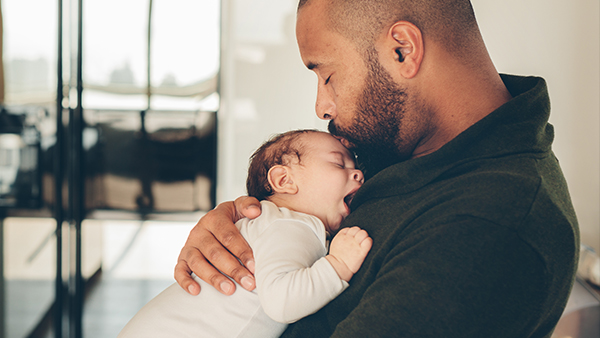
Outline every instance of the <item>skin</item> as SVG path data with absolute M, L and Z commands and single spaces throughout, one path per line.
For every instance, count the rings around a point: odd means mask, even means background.
M 410 22 L 399 21 L 390 24 L 383 29 L 373 45 L 377 62 L 395 86 L 405 94 L 396 98 L 387 95 L 385 99 L 395 102 L 397 108 L 385 117 L 395 119 L 395 130 L 390 131 L 395 137 L 392 148 L 386 144 L 397 161 L 424 156 L 437 150 L 468 128 L 511 99 L 487 52 L 482 37 L 469 48 L 467 55 L 458 56 L 448 52 L 442 43 L 425 37 L 417 27 Z M 321 119 L 330 120 L 337 128 L 337 136 L 346 147 L 355 149 L 360 155 L 361 149 L 368 140 L 360 133 L 366 129 L 352 130 L 352 126 L 364 111 L 360 110 L 361 102 L 368 99 L 369 89 L 382 90 L 376 83 L 369 88 L 369 65 L 354 43 L 326 27 L 327 0 L 313 0 L 298 11 L 296 31 L 298 43 L 303 62 L 318 77 L 316 112 Z M 175 277 L 180 286 L 192 294 L 199 293 L 199 287 L 188 274 L 192 271 L 226 295 L 233 293 L 235 285 L 216 270 L 208 261 L 250 291 L 254 288 L 252 252 L 232 223 L 242 217 L 256 217 L 260 212 L 257 200 L 242 196 L 234 202 L 225 202 L 202 218 L 192 231 L 180 255 L 175 271 Z M 401 51 L 405 61 L 400 62 L 396 49 Z M 242 266 L 232 254 L 240 259 Z
M 341 223 L 350 213 L 349 207 L 346 202 L 346 196 L 353 196 L 363 183 L 364 179 L 362 172 L 355 168 L 354 156 L 337 139 L 326 133 L 315 133 L 303 135 L 301 141 L 304 145 L 301 163 L 295 161 L 288 165 L 279 165 L 270 169 L 268 176 L 270 185 L 276 193 L 268 199 L 278 206 L 316 216 L 321 220 L 330 234 L 335 234 L 339 229 Z
M 353 196 L 360 187 L 364 181 L 363 173 L 355 167 L 354 156 L 337 139 L 326 133 L 316 132 L 303 135 L 299 141 L 304 144 L 301 162 L 295 161 L 287 165 L 277 165 L 269 170 L 268 179 L 274 193 L 269 199 L 278 206 L 316 216 L 322 221 L 328 233 L 335 234 L 339 229 L 342 222 L 350 213 L 347 196 Z M 341 229 L 332 240 L 329 254 L 325 257 L 334 268 L 340 278 L 348 282 L 358 270 L 371 247 L 372 240 L 365 231 L 357 227 Z

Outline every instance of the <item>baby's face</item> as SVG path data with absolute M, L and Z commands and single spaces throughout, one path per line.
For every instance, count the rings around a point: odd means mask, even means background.
M 301 164 L 292 164 L 293 176 L 298 187 L 298 200 L 300 205 L 295 210 L 314 215 L 321 219 L 330 233 L 335 233 L 339 228 L 341 222 L 350 212 L 349 205 L 354 195 L 364 181 L 363 173 L 355 167 L 355 162 L 351 152 L 347 149 L 334 137 L 326 133 L 311 133 L 303 137 L 303 141 L 306 147 L 301 158 Z

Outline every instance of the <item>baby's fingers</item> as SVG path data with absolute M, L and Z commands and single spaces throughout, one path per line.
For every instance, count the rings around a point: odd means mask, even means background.
M 349 236 L 354 237 L 354 240 L 360 244 L 362 244 L 366 239 L 370 239 L 370 238 L 367 232 L 357 226 L 355 226 L 350 228 L 346 228 L 347 230 L 346 235 Z M 371 242 L 372 244 L 372 239 Z
M 354 235 L 355 240 L 360 243 L 362 243 L 365 239 L 370 238 L 368 234 L 365 230 L 359 229 Z
M 361 251 L 365 252 L 366 254 L 371 249 L 373 242 L 373 240 L 369 237 L 365 237 L 360 243 Z
M 354 227 L 346 228 L 343 229 L 339 232 L 343 232 L 345 235 L 353 237 L 362 229 L 357 226 L 352 226 Z

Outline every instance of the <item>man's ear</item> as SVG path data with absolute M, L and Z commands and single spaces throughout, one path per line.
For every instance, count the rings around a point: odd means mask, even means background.
M 385 40 L 385 56 L 394 58 L 395 63 L 395 67 L 403 77 L 409 79 L 414 77 L 418 72 L 422 63 L 424 54 L 424 44 L 421 30 L 411 23 L 406 21 L 399 21 L 392 25 L 387 34 Z
M 277 165 L 272 167 L 269 171 L 267 175 L 268 181 L 272 188 L 274 193 L 281 193 L 295 195 L 298 191 L 298 186 L 294 183 L 290 167 L 282 165 Z

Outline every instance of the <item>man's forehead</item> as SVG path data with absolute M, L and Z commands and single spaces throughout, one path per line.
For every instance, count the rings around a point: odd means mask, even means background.
M 325 5 L 322 1 L 312 0 L 310 2 L 298 10 L 296 18 L 296 33 L 299 44 L 303 42 L 302 40 L 307 39 L 313 40 L 313 39 L 317 38 L 328 30 L 327 24 L 328 20 L 327 16 L 327 12 L 324 7 Z
M 332 28 L 328 23 L 327 10 L 321 10 L 318 8 L 326 5 L 320 5 L 312 1 L 298 11 L 296 26 L 296 36 L 299 49 L 301 55 L 304 63 L 309 70 L 316 70 L 330 64 L 340 57 L 339 53 L 355 47 L 353 42 L 347 37 L 337 30 Z
M 322 31 L 314 30 L 305 30 L 303 31 L 297 30 L 297 40 L 300 54 L 305 65 L 309 70 L 318 70 L 324 62 L 329 50 Z
M 336 39 L 335 33 L 329 30 L 323 25 L 316 23 L 313 25 L 307 23 L 307 25 L 300 25 L 301 21 L 298 22 L 297 29 L 297 40 L 299 49 L 303 62 L 309 70 L 317 70 L 327 64 L 331 63 L 333 60 L 332 52 L 333 52 L 340 47 L 336 45 L 343 39 Z

